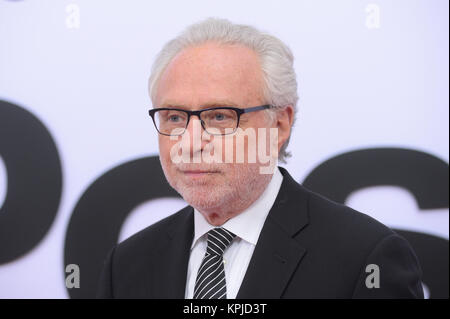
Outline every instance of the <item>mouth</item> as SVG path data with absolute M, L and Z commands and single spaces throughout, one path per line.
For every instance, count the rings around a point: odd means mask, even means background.
M 219 171 L 215 170 L 184 170 L 180 171 L 186 176 L 195 178 L 196 177 L 202 177 L 209 176 L 211 175 L 220 173 Z
M 211 171 L 195 170 L 184 170 L 186 171 L 181 171 L 185 174 L 189 174 L 193 175 L 200 174 L 198 175 L 205 174 L 211 174 L 218 173 L 218 171 Z

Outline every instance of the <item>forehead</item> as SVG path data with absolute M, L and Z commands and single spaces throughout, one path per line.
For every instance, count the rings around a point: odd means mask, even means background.
M 214 43 L 208 43 L 200 46 L 192 47 L 183 50 L 171 61 L 161 76 L 156 90 L 156 106 L 160 107 L 175 104 L 196 107 L 222 101 L 232 102 L 236 105 L 243 106 L 262 102 L 262 95 L 263 81 L 261 65 L 258 55 L 252 50 L 240 45 L 222 45 Z

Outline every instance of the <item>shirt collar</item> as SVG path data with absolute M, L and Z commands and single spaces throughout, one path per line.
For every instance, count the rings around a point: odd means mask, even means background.
M 230 219 L 221 226 L 233 233 L 237 236 L 251 244 L 256 245 L 261 231 L 268 214 L 275 201 L 282 183 L 283 177 L 278 168 L 277 167 L 268 185 L 260 197 L 245 210 L 238 215 Z M 194 239 L 192 243 L 191 249 L 196 245 L 197 241 L 209 231 L 217 226 L 210 225 L 202 214 L 198 210 L 194 208 Z

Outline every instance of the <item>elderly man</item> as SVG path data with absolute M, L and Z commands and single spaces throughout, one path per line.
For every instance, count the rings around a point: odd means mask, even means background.
M 192 26 L 165 46 L 155 61 L 149 83 L 153 109 L 149 111 L 158 133 L 161 164 L 168 182 L 191 205 L 147 228 L 116 246 L 107 258 L 99 285 L 98 296 L 102 298 L 192 298 L 196 299 L 253 298 L 422 298 L 421 273 L 416 256 L 406 241 L 388 228 L 367 216 L 315 194 L 297 183 L 287 171 L 273 164 L 277 157 L 284 161 L 288 154 L 286 150 L 296 112 L 297 86 L 291 50 L 278 39 L 248 26 L 233 24 L 225 20 L 209 19 Z

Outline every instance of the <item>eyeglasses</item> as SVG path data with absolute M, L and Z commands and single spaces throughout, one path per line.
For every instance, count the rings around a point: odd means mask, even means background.
M 226 135 L 234 133 L 239 126 L 240 118 L 242 114 L 272 108 L 271 104 L 246 108 L 239 108 L 226 106 L 210 108 L 194 111 L 172 108 L 157 108 L 149 110 L 149 115 L 151 116 L 157 130 L 160 134 L 170 136 L 178 136 L 184 134 L 185 131 L 189 123 L 191 116 L 197 116 L 200 120 L 202 127 L 208 134 L 215 135 Z

